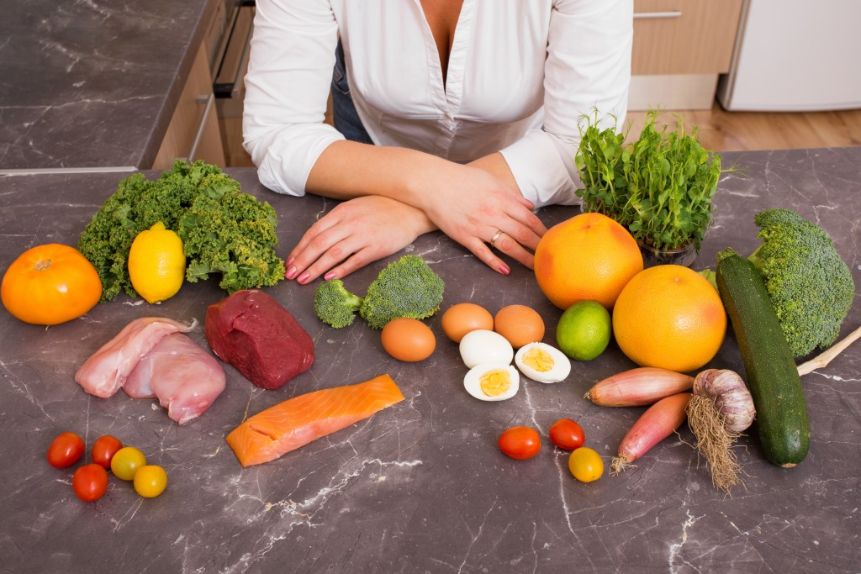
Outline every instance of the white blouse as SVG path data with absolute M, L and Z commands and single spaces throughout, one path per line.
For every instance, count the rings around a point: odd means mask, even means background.
M 261 184 L 277 192 L 303 196 L 309 172 L 326 146 L 345 137 L 323 121 L 339 36 L 342 40 L 350 92 L 363 125 L 375 144 L 412 148 L 464 163 L 501 150 L 523 195 L 537 205 L 577 203 L 574 157 L 579 141 L 578 119 L 597 110 L 605 123 L 614 115 L 621 126 L 625 116 L 630 78 L 633 11 L 632 0 L 464 0 L 451 47 L 445 86 L 437 48 L 419 0 L 257 0 L 243 120 L 244 144 L 257 167 Z

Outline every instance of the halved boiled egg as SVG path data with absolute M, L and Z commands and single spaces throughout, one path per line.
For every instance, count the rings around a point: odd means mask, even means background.
M 473 397 L 483 401 L 502 401 L 513 397 L 519 391 L 519 375 L 517 370 L 509 364 L 497 363 L 485 363 L 473 367 L 466 375 L 464 379 L 464 386 L 467 392 Z
M 571 362 L 561 351 L 547 344 L 539 342 L 535 342 L 522 346 L 515 355 L 515 363 L 520 371 L 528 378 L 541 383 L 557 383 L 567 378 L 571 370 Z
M 459 350 L 463 361 L 468 368 L 472 368 L 478 365 L 487 363 L 510 364 L 514 355 L 513 349 L 509 341 L 498 333 L 488 330 L 475 330 L 464 335 L 459 344 Z

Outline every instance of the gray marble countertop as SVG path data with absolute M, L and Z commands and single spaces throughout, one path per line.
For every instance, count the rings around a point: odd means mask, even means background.
M 184 287 L 178 296 L 154 308 L 122 297 L 69 324 L 47 328 L 24 325 L 0 311 L 0 535 L 0 572 L 453 572 L 858 572 L 861 565 L 861 386 L 861 344 L 850 349 L 825 370 L 804 377 L 813 437 L 810 454 L 799 467 L 787 471 L 765 463 L 754 437 L 744 437 L 738 450 L 747 483 L 729 498 L 715 491 L 689 443 L 689 430 L 657 446 L 632 471 L 584 486 L 568 475 L 565 455 L 545 445 L 539 457 L 522 463 L 508 460 L 495 447 L 499 432 L 517 423 L 546 428 L 558 417 L 573 417 L 584 426 L 588 443 L 608 460 L 642 409 L 600 409 L 580 397 L 596 380 L 633 365 L 613 346 L 597 361 L 575 364 L 569 380 L 556 386 L 525 383 L 516 398 L 499 404 L 477 402 L 462 390 L 463 368 L 455 345 L 444 339 L 437 316 L 429 322 L 438 337 L 438 350 L 426 363 L 401 365 L 384 354 L 377 335 L 359 322 L 341 332 L 324 327 L 313 317 L 312 288 L 284 282 L 268 291 L 295 315 L 317 342 L 315 367 L 278 391 L 258 390 L 228 366 L 227 390 L 202 417 L 180 428 L 151 400 L 132 400 L 121 393 L 106 401 L 86 395 L 72 380 L 76 368 L 132 318 L 150 315 L 202 320 L 206 306 L 222 298 L 213 281 Z M 823 225 L 833 236 L 861 286 L 861 148 L 726 154 L 726 163 L 737 167 L 720 182 L 714 222 L 697 264 L 704 266 L 727 244 L 746 251 L 755 243 L 754 211 L 770 206 L 792 206 Z M 242 470 L 223 437 L 248 415 L 310 390 L 362 381 L 382 373 L 392 374 L 408 399 L 365 421 L 267 464 Z M 0 269 L 26 248 L 44 242 L 74 243 L 84 225 L 115 186 L 120 175 L 0 177 Z M 139 498 L 128 484 L 112 478 L 106 497 L 94 504 L 79 503 L 69 487 L 71 472 L 52 469 L 43 458 L 51 439 L 61 431 L 78 431 L 90 444 L 99 434 L 112 433 L 167 469 L 171 483 L 163 496 L 149 501 Z M 442 235 L 421 237 L 408 251 L 422 255 L 447 282 L 445 305 L 470 299 L 492 310 L 514 302 L 535 306 L 553 333 L 558 316 L 524 268 L 500 278 Z M 276 196 L 260 187 L 252 170 L 232 170 L 245 189 L 267 199 L 277 208 L 282 255 L 332 202 Z M 735 343 L 729 339 L 712 365 L 742 369 Z M 347 285 L 362 291 L 380 267 L 381 262 L 348 278 Z M 544 210 L 542 217 L 550 224 L 577 213 L 573 208 Z M 861 307 L 857 300 L 843 331 L 861 324 Z M 191 336 L 206 345 L 200 327 Z
M 142 2 L 108 0 L 24 0 L 20 2 L 5 1 L 0 26 L 0 169 L 22 169 L 151 166 L 166 130 L 203 32 L 202 25 L 214 4 L 209 0 L 149 0 Z

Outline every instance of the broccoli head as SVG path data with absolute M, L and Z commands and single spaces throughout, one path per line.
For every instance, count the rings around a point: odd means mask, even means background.
M 321 321 L 335 328 L 343 328 L 353 324 L 356 312 L 362 304 L 363 299 L 347 290 L 341 280 L 335 279 L 322 283 L 315 292 L 314 301 L 315 313 Z
M 423 319 L 434 315 L 438 310 L 443 298 L 444 282 L 425 262 L 420 256 L 406 255 L 386 266 L 369 287 L 360 309 L 360 314 L 373 329 L 380 329 L 393 319 L 401 317 L 417 319 Z
M 820 227 L 808 221 L 795 212 L 787 209 L 768 209 L 754 216 L 762 243 L 749 258 L 763 275 L 768 292 L 785 336 L 795 357 L 805 356 L 817 348 L 827 348 L 838 337 L 841 324 L 848 313 L 854 298 L 855 287 L 850 270 L 837 252 L 829 235 Z

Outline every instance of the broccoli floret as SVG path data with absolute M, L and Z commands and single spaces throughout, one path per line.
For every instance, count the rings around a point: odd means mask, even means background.
M 443 298 L 444 282 L 424 261 L 420 256 L 406 255 L 385 267 L 369 287 L 359 312 L 372 328 L 381 329 L 392 319 L 401 317 L 423 319 L 434 315 L 438 310 Z
M 317 288 L 314 298 L 314 305 L 315 313 L 321 321 L 335 328 L 343 328 L 353 324 L 356 312 L 362 304 L 363 299 L 347 290 L 341 280 L 335 279 L 323 283 Z
M 855 287 L 850 270 L 837 252 L 829 235 L 820 227 L 808 221 L 795 212 L 787 209 L 768 209 L 754 216 L 762 243 L 749 258 L 764 276 L 766 286 L 784 334 L 794 355 L 800 358 L 818 348 L 827 348 L 838 337 L 841 324 L 848 313 L 854 298 Z

